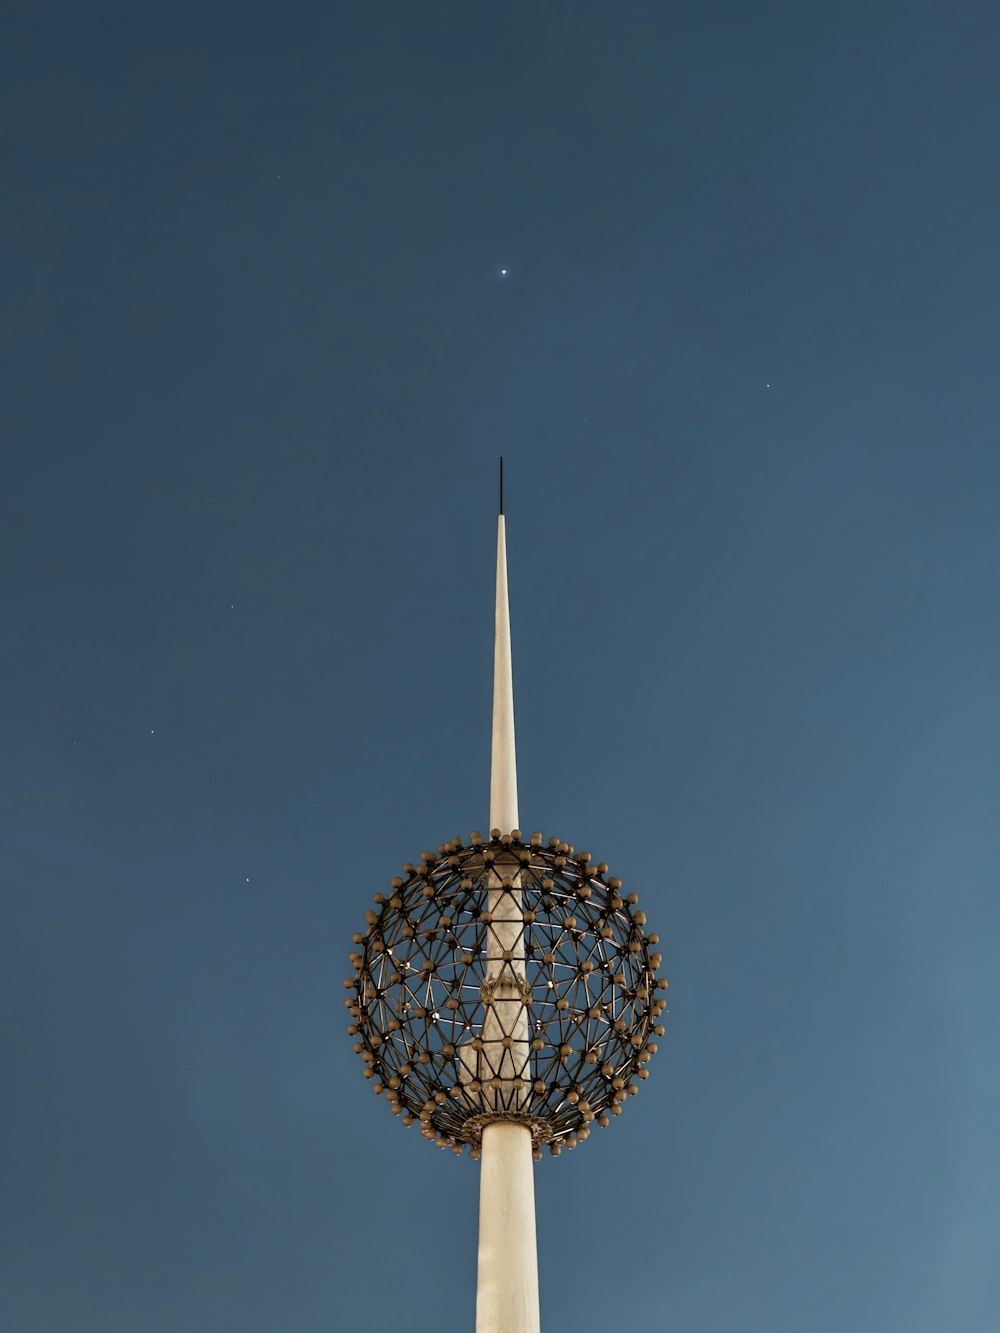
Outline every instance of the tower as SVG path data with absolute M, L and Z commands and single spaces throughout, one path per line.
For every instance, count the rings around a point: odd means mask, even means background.
M 666 1004 L 657 935 L 645 933 L 645 915 L 606 866 L 557 838 L 523 837 L 519 828 L 506 544 L 502 500 L 498 522 L 489 836 L 456 837 L 408 864 L 366 914 L 367 931 L 355 934 L 345 1002 L 364 1074 L 407 1126 L 419 1122 L 422 1134 L 443 1149 L 481 1159 L 476 1333 L 540 1333 L 533 1166 L 546 1146 L 553 1156 L 589 1138 L 592 1126 L 607 1127 L 647 1075 Z

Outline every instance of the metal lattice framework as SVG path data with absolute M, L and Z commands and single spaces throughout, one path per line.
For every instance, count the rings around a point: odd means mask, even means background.
M 666 980 L 655 976 L 661 960 L 634 894 L 622 895 L 620 881 L 568 844 L 533 833 L 526 843 L 518 831 L 501 837 L 495 829 L 487 842 L 474 832 L 467 847 L 458 837 L 404 867 L 404 878 L 392 879 L 390 895 L 376 894 L 366 934 L 356 934 L 346 1003 L 364 1072 L 407 1126 L 418 1121 L 424 1136 L 460 1154 L 467 1143 L 477 1157 L 482 1127 L 494 1120 L 514 1120 L 530 1125 L 537 1157 L 546 1143 L 554 1155 L 588 1137 L 591 1124 L 606 1126 L 646 1076 L 666 1002 Z

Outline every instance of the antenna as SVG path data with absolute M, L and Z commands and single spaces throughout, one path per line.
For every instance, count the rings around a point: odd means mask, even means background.
M 504 512 L 503 501 L 503 456 L 500 456 L 499 473 L 499 512 L 502 516 Z

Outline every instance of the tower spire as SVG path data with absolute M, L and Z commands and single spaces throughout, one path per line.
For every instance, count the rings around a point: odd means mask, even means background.
M 498 519 L 495 626 L 494 674 L 490 806 L 490 829 L 499 828 L 502 834 L 507 834 L 519 827 L 518 815 L 511 645 L 506 554 L 505 519 L 502 509 L 502 462 L 501 458 L 501 510 Z

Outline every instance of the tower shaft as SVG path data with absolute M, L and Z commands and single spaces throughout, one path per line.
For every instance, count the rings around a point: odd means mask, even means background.
M 476 1316 L 476 1333 L 539 1333 L 540 1328 L 531 1131 L 524 1125 L 512 1122 L 497 1121 L 483 1128 L 481 1146 L 480 1216 Z
M 531 1129 L 524 1124 L 498 1118 L 482 1130 L 476 1333 L 540 1333 Z M 482 1034 L 486 1057 L 493 1070 L 481 1069 L 484 1108 L 516 1107 L 521 1102 L 512 1079 L 530 1080 L 527 1010 L 522 999 L 524 947 L 519 877 L 515 874 L 506 888 L 497 874 L 487 897 L 491 920 L 487 935 L 486 980 L 491 992 Z M 511 649 L 504 515 L 500 513 L 498 525 L 490 814 L 490 828 L 509 835 L 518 825 Z M 499 1088 L 488 1088 L 489 1073 L 498 1075 Z

